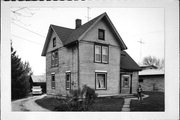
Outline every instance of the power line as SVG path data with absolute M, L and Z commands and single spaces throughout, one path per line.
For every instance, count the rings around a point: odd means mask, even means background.
M 24 40 L 38 45 L 42 45 L 43 44 L 30 40 L 29 40 L 25 38 L 12 34 L 13 36 L 22 40 Z
M 13 24 L 21 28 L 26 30 L 39 36 L 44 38 L 46 37 L 38 33 L 28 29 L 13 22 Z

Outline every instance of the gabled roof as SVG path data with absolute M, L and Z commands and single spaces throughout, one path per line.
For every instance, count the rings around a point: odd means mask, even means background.
M 120 68 L 127 71 L 140 71 L 141 69 L 137 63 L 129 56 L 127 52 L 123 51 L 121 51 L 121 59 L 120 66 L 121 64 Z
M 117 39 L 118 40 L 122 50 L 128 49 L 127 48 L 127 47 L 118 33 L 116 29 L 106 13 L 104 13 L 98 16 L 86 23 L 82 25 L 78 28 L 76 29 L 72 29 L 58 26 L 54 25 L 50 25 L 49 29 L 44 46 L 42 53 L 42 56 L 45 56 L 46 55 L 46 51 L 49 43 L 51 34 L 52 34 L 52 30 L 55 31 L 55 32 L 58 36 L 62 42 L 64 46 L 69 44 L 73 42 L 81 40 L 86 33 L 94 26 L 96 25 L 96 23 L 102 19 L 104 19 L 111 29 Z
M 31 75 L 31 76 L 33 83 L 46 82 L 46 76 L 44 75 Z

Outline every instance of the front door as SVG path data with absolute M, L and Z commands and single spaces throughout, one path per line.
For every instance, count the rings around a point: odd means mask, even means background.
M 131 93 L 131 75 L 129 74 L 122 74 L 121 77 L 121 93 L 123 94 L 127 94 Z

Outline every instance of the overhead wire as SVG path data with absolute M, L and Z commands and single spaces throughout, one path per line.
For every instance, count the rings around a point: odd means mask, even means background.
M 38 33 L 24 27 L 15 23 L 14 21 L 13 24 L 23 29 L 35 34 L 41 37 L 45 38 L 46 37 Z
M 27 39 L 14 34 L 11 35 L 22 40 L 24 40 L 38 45 L 42 45 L 43 44 L 30 40 Z

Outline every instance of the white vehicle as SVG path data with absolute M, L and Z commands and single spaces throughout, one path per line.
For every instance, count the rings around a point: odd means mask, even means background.
M 33 86 L 32 89 L 32 94 L 34 95 L 37 94 L 35 95 L 39 94 L 42 94 L 42 90 L 41 86 Z

